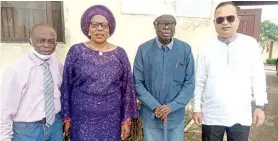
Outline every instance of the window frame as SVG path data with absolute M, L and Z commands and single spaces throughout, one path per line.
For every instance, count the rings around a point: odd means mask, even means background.
M 45 2 L 46 7 L 45 10 L 45 15 L 46 13 L 45 19 L 46 23 L 44 24 L 48 24 L 50 25 L 56 30 L 57 34 L 57 42 L 62 44 L 66 43 L 65 35 L 65 31 L 64 12 L 64 5 L 63 1 L 39 1 L 41 2 Z M 26 33 L 24 28 L 24 38 L 15 38 L 15 36 L 14 35 L 16 34 L 15 30 L 17 25 L 15 24 L 19 21 L 17 21 L 13 18 L 12 26 L 13 30 L 14 33 L 12 33 L 9 31 L 9 37 L 8 37 L 4 38 L 2 36 L 4 31 L 1 30 L 1 43 L 29 43 L 30 34 L 31 26 L 29 30 L 28 27 Z M 52 13 L 53 10 L 55 10 L 59 12 L 58 14 L 61 21 L 61 22 L 56 25 L 61 26 L 61 27 L 56 28 L 54 27 L 55 25 L 53 21 L 54 15 Z M 2 16 L 2 13 L 1 16 L 1 29 L 5 28 L 2 19 L 7 17 Z M 53 3 L 51 2 L 59 2 L 59 6 L 53 8 L 52 5 Z M 2 2 L 6 2 L 4 1 L 1 1 L 1 14 L 2 12 Z M 26 26 L 30 26 L 30 23 L 26 24 L 22 24 Z M 23 8 L 27 10 L 31 10 L 33 9 L 27 8 Z M 15 1 L 5 1 L 7 2 L 17 2 Z M 19 9 L 21 8 L 15 7 L 12 8 Z M 27 1 L 30 2 L 37 2 L 35 1 Z M 14 13 L 12 10 L 12 16 L 14 16 L 13 13 Z M 12 37 L 10 37 L 10 36 L 14 36 Z M 35 22 L 34 25 L 36 24 Z M 28 20 L 30 20 L 29 18 Z M 57 30 L 58 28 L 58 32 Z M 34 9 L 33 10 L 34 12 Z

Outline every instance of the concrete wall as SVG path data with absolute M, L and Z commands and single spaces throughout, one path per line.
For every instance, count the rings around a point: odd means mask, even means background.
M 122 14 L 120 0 L 84 0 L 80 1 L 72 0 L 65 0 L 64 3 L 64 13 L 65 35 L 66 43 L 59 43 L 57 49 L 56 56 L 62 61 L 64 61 L 67 52 L 70 46 L 77 43 L 87 41 L 87 39 L 82 33 L 80 29 L 80 20 L 81 16 L 85 10 L 92 5 L 97 4 L 101 4 L 105 5 L 111 9 L 115 16 L 117 25 L 116 30 L 114 34 L 109 40 L 109 42 L 122 47 L 126 50 L 130 60 L 132 64 L 138 47 L 140 44 L 150 39 L 155 37 L 155 34 L 152 22 L 157 17 L 155 16 Z M 175 37 L 187 42 L 191 45 L 195 56 L 198 50 L 198 46 L 202 43 L 210 39 L 215 37 L 216 34 L 214 30 L 214 26 L 212 20 L 209 19 L 195 18 L 177 17 L 177 21 L 176 32 Z M 18 44 L 10 43 L 1 43 L 0 54 L 0 80 L 1 80 L 3 71 L 13 60 L 25 53 L 31 48 L 29 44 L 25 43 Z M 212 12 L 216 4 L 219 2 L 214 2 L 212 6 Z M 164 11 L 172 11 L 168 9 Z

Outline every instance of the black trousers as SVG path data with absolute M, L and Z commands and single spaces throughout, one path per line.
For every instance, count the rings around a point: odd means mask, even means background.
M 231 127 L 222 126 L 206 125 L 202 125 L 202 141 L 222 141 L 225 132 L 226 130 L 227 136 L 227 141 L 248 141 L 249 132 L 250 130 L 250 126 L 243 126 L 240 124 L 236 124 Z

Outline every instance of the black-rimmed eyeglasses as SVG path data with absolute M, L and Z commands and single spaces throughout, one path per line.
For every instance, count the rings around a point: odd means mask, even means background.
M 107 23 L 94 22 L 90 22 L 91 27 L 96 28 L 98 28 L 100 26 L 104 29 L 105 29 L 109 28 L 109 24 Z
M 164 21 L 158 21 L 160 22 L 155 22 L 153 23 L 159 27 L 159 28 L 163 28 L 167 26 L 166 25 L 171 28 L 174 28 L 176 24 L 176 22 L 172 21 L 168 22 Z

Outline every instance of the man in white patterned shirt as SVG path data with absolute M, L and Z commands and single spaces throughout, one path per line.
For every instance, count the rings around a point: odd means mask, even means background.
M 33 26 L 31 33 L 30 43 L 33 47 L 32 51 L 24 55 L 12 63 L 4 72 L 3 77 L 1 91 L 1 112 L 0 125 L 1 129 L 0 136 L 1 141 L 53 141 L 63 141 L 63 136 L 62 129 L 63 123 L 59 113 L 61 108 L 60 97 L 60 92 L 59 88 L 61 84 L 63 67 L 53 55 L 55 51 L 57 43 L 56 44 L 57 35 L 55 30 L 48 25 L 42 24 Z
M 253 122 L 260 126 L 264 121 L 265 117 L 264 110 L 264 106 L 267 102 L 266 81 L 263 63 L 260 57 L 259 45 L 256 40 L 252 37 L 238 33 L 236 33 L 239 25 L 240 18 L 237 14 L 238 8 L 231 2 L 222 2 L 216 7 L 214 20 L 216 32 L 218 33 L 218 37 L 201 47 L 197 58 L 196 75 L 196 79 L 194 97 L 193 119 L 197 124 L 202 125 L 202 141 L 222 141 L 226 130 L 228 141 L 248 141 L 249 132 L 252 121 L 252 109 L 251 105 L 253 93 L 254 95 L 256 106 L 253 117 Z

